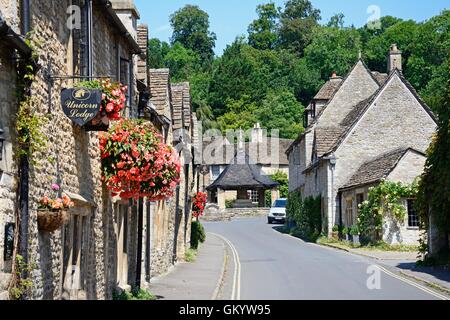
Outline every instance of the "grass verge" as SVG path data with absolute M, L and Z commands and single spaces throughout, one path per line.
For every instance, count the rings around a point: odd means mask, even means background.
M 192 249 L 188 249 L 185 254 L 185 261 L 189 263 L 195 262 L 197 257 L 198 251 L 191 248 Z

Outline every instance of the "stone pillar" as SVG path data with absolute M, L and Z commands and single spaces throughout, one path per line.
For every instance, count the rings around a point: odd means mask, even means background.
M 226 209 L 225 196 L 225 190 L 218 188 L 217 191 L 217 195 L 218 203 L 219 208 L 223 210 Z
M 279 192 L 278 188 L 272 188 L 271 193 L 271 197 L 272 203 L 276 201 L 278 198 L 279 200 Z

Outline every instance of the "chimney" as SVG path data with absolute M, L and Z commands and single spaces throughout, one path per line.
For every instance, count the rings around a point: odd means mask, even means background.
M 395 69 L 399 69 L 397 70 L 402 71 L 402 52 L 398 49 L 397 44 L 392 44 L 390 48 L 390 49 L 388 57 L 388 73 L 392 72 Z
M 252 142 L 255 143 L 262 143 L 263 141 L 263 130 L 260 125 L 260 123 L 256 123 L 258 124 L 255 124 L 253 129 L 252 132 Z
M 133 0 L 110 0 L 110 1 L 115 12 L 134 39 L 137 40 L 137 22 L 140 18 L 140 14 Z
M 138 57 L 137 66 L 137 79 L 142 82 L 146 85 L 148 85 L 148 79 L 147 56 L 147 46 L 149 35 L 148 26 L 144 24 L 139 24 L 137 30 L 138 43 L 143 53 L 144 57 Z

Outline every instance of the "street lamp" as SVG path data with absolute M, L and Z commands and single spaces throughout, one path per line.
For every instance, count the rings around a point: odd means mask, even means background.
M 4 131 L 1 127 L 0 130 L 0 161 L 4 160 L 3 159 L 3 147 L 5 139 L 4 132 Z

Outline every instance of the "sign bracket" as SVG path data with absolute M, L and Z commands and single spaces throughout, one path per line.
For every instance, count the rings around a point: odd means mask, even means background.
M 47 60 L 47 68 L 43 70 L 43 78 L 47 84 L 48 92 L 48 114 L 51 114 L 53 105 L 52 100 L 53 88 L 55 84 L 55 81 L 75 80 L 76 79 L 92 80 L 93 79 L 114 79 L 117 77 L 112 75 L 106 76 L 93 76 L 71 75 L 53 75 L 53 60 L 48 53 Z

